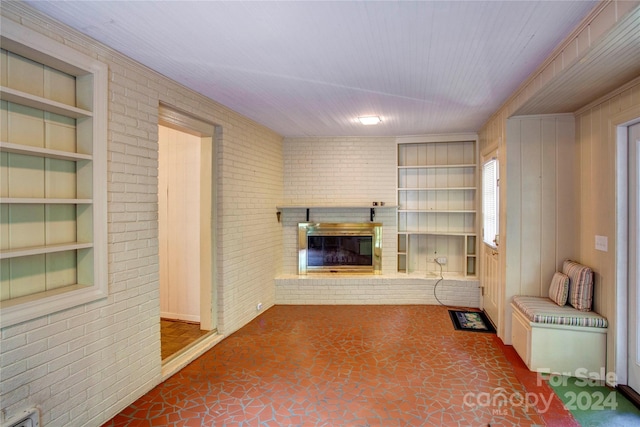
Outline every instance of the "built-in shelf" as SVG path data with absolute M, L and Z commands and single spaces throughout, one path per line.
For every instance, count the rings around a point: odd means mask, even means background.
M 398 140 L 397 196 L 398 214 L 398 271 L 409 274 L 428 274 L 435 271 L 439 273 L 441 268 L 434 260 L 441 257 L 447 258 L 443 272 L 465 276 L 476 276 L 476 254 L 477 166 L 477 146 L 475 138 L 466 135 L 459 140 L 449 137 L 442 141 L 427 138 L 423 143 L 415 137 Z
M 2 271 L 0 299 L 0 326 L 5 327 L 107 297 L 107 195 L 106 191 L 107 161 L 108 67 L 104 63 L 3 18 L 0 57 L 0 265 Z

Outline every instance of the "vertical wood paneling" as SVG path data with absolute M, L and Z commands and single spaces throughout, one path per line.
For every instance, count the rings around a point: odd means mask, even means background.
M 505 274 L 505 290 L 504 301 L 507 306 L 513 295 L 527 295 L 546 296 L 552 274 L 561 264 L 564 257 L 575 257 L 575 231 L 574 198 L 570 197 L 566 200 L 559 200 L 565 195 L 575 192 L 575 169 L 572 163 L 577 163 L 574 153 L 574 118 L 567 115 L 553 116 L 511 117 L 506 124 L 506 178 L 505 182 L 506 202 L 502 200 L 501 212 L 504 216 L 500 224 L 506 223 L 506 233 L 501 231 L 501 253 L 506 261 Z M 503 340 L 510 342 L 511 327 L 509 312 L 505 318 Z M 558 239 L 569 239 L 568 243 L 558 244 Z M 567 224 L 567 229 L 561 229 L 558 224 Z
M 501 150 L 501 154 L 507 150 L 510 156 L 501 158 L 500 166 L 501 170 L 500 176 L 507 178 L 501 180 L 500 197 L 500 238 L 501 244 L 499 249 L 507 267 L 504 271 L 505 277 L 505 302 L 507 307 L 512 296 L 520 292 L 522 252 L 521 213 L 522 206 L 521 161 L 522 157 L 521 150 L 521 125 L 519 120 L 511 119 L 506 122 L 506 150 Z M 509 316 L 506 316 L 504 338 L 510 340 L 511 333 L 510 329 Z
M 541 187 L 542 174 L 541 165 L 542 140 L 540 120 L 535 120 L 522 119 L 520 131 L 521 145 L 521 190 L 522 194 L 521 201 L 522 205 L 521 212 L 521 284 L 520 293 L 527 295 L 539 292 L 540 272 L 541 240 L 540 242 L 542 200 Z
M 558 128 L 561 127 L 560 119 L 543 119 L 541 123 L 541 203 L 540 210 L 541 214 L 540 247 L 540 279 L 538 286 L 537 295 L 548 296 L 548 286 L 555 271 L 557 263 L 556 242 L 558 237 L 557 232 L 557 209 L 558 163 L 556 148 L 558 144 Z
M 556 211 L 552 213 L 556 216 L 557 232 L 555 241 L 556 255 L 556 270 L 560 270 L 564 259 L 575 257 L 578 252 L 579 242 L 579 219 L 581 215 L 580 210 L 578 186 L 578 176 L 579 166 L 577 161 L 570 161 L 570 159 L 576 159 L 578 155 L 578 148 L 576 142 L 576 126 L 572 117 L 558 118 L 560 125 L 556 126 L 558 142 L 555 147 L 557 158 L 557 174 L 558 178 L 556 184 L 557 192 Z

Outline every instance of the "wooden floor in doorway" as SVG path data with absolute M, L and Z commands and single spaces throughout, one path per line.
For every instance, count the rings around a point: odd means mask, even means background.
M 161 356 L 163 361 L 168 358 L 208 333 L 209 331 L 200 330 L 200 323 L 169 319 L 161 319 Z

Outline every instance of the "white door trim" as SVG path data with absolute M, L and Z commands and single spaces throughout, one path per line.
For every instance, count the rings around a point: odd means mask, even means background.
M 611 139 L 616 142 L 616 283 L 614 340 L 615 355 L 608 355 L 608 371 L 615 372 L 615 379 L 607 375 L 607 383 L 611 386 L 628 383 L 628 269 L 629 260 L 628 247 L 629 238 L 628 219 L 628 127 L 638 122 L 640 117 L 640 106 L 636 106 L 623 113 L 612 118 L 609 123 Z

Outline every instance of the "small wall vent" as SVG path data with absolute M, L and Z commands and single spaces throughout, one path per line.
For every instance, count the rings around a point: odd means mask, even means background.
M 7 420 L 2 422 L 1 427 L 40 427 L 39 412 L 37 408 L 32 408 L 22 412 Z

